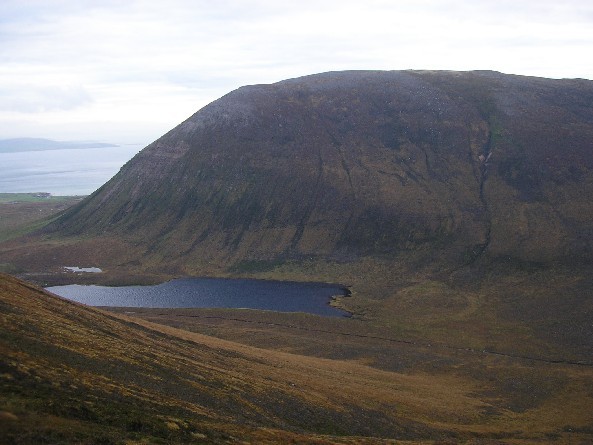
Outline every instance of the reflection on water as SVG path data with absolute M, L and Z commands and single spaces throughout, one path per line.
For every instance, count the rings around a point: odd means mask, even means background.
M 184 278 L 153 286 L 131 286 L 115 287 L 72 285 L 46 288 L 51 292 L 71 300 L 93 306 L 145 307 L 154 308 L 244 308 L 270 310 L 284 312 L 303 312 L 327 316 L 348 316 L 346 312 L 332 307 L 328 304 L 333 296 L 345 295 L 346 290 L 336 285 L 317 283 L 305 283 L 236 279 L 192 278 Z

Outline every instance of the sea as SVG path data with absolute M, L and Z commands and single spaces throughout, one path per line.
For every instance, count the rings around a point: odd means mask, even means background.
M 27 193 L 46 192 L 56 196 L 76 196 L 89 195 L 101 186 L 117 173 L 121 167 L 145 146 L 140 144 L 131 144 L 112 147 L 74 149 L 62 149 L 38 151 L 28 151 L 9 153 L 0 153 L 0 193 Z

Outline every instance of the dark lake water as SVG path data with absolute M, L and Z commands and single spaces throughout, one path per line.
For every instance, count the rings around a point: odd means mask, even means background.
M 329 305 L 332 296 L 345 295 L 345 289 L 336 285 L 317 283 L 306 283 L 237 279 L 193 278 L 183 278 L 152 286 L 134 286 L 112 287 L 89 285 L 72 285 L 48 287 L 47 290 L 55 294 L 74 301 L 93 306 L 145 307 L 150 308 L 244 308 L 268 310 L 284 312 L 303 312 L 326 316 L 348 316 L 347 312 L 334 308 Z

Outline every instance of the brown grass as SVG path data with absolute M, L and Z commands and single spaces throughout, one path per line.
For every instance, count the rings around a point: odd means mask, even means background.
M 537 363 L 509 358 L 446 353 L 408 345 L 392 348 L 382 346 L 383 353 L 408 354 L 437 362 L 448 357 L 450 369 L 441 364 L 432 370 L 415 363 L 402 372 L 377 369 L 358 360 L 328 359 L 259 348 L 81 306 L 45 294 L 7 276 L 1 277 L 2 328 L 0 346 L 2 353 L 2 396 L 0 410 L 18 417 L 18 421 L 3 420 L 5 439 L 33 443 L 41 437 L 54 438 L 56 443 L 69 443 L 79 436 L 82 443 L 92 443 L 91 438 L 101 430 L 106 444 L 121 440 L 185 442 L 205 440 L 212 443 L 245 440 L 251 443 L 360 443 L 379 443 L 379 437 L 429 443 L 444 440 L 472 443 L 501 440 L 517 443 L 548 441 L 564 442 L 569 438 L 590 439 L 593 407 L 591 368 Z M 322 338 L 314 349 L 324 343 L 349 350 L 349 342 L 335 335 L 331 344 Z M 361 346 L 381 343 L 377 340 L 358 338 Z M 303 342 L 317 334 L 303 330 L 299 333 Z M 282 326 L 275 326 L 267 332 L 282 337 Z M 243 328 L 244 344 L 254 335 L 250 329 Z M 334 328 L 354 320 L 334 321 Z M 304 326 L 312 320 L 302 315 Z
M 175 442 L 328 443 L 465 443 L 587 443 L 593 436 L 593 371 L 579 362 L 590 363 L 590 343 L 584 329 L 591 308 L 586 297 L 592 288 L 588 271 L 578 267 L 518 265 L 477 266 L 453 271 L 414 267 L 429 253 L 419 251 L 400 258 L 383 259 L 368 257 L 343 264 L 320 259 L 281 263 L 243 274 L 261 278 L 337 282 L 351 286 L 353 296 L 340 299 L 337 304 L 355 313 L 352 319 L 323 318 L 310 315 L 230 310 L 134 310 L 135 314 L 116 316 L 49 297 L 4 275 L 0 280 L 2 328 L 0 338 L 1 358 L 0 428 L 8 441 L 66 443 Z M 58 283 L 70 280 L 99 280 L 105 283 L 156 282 L 180 272 L 161 270 L 159 259 L 144 255 L 139 247 L 120 238 L 20 239 L 3 243 L 0 263 L 27 270 L 38 282 Z M 63 265 L 98 266 L 107 271 L 99 276 L 83 277 L 60 273 Z M 198 264 L 184 266 L 184 273 L 227 276 L 232 273 L 215 265 L 209 270 Z

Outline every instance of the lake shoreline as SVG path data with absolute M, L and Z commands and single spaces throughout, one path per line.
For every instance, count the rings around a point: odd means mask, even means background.
M 115 286 L 94 284 L 84 280 L 68 280 L 70 284 L 45 286 L 46 290 L 67 299 L 95 307 L 107 307 L 161 309 L 196 309 L 200 308 L 245 309 L 281 312 L 302 312 L 324 316 L 349 318 L 354 315 L 343 307 L 341 300 L 352 295 L 349 288 L 341 284 L 318 282 L 306 282 L 237 277 L 190 277 L 186 276 L 171 279 L 156 284 Z M 84 275 L 99 275 L 80 272 L 68 272 L 78 278 Z

